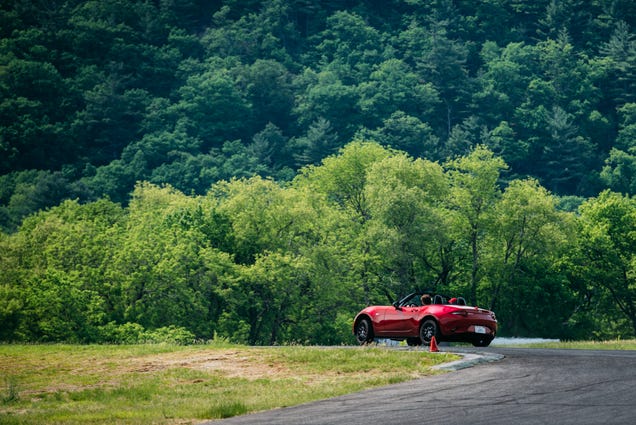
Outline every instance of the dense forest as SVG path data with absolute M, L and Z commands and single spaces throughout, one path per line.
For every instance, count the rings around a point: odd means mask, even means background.
M 629 0 L 0 0 L 0 341 L 132 342 L 167 337 L 209 339 L 215 335 L 250 344 L 351 342 L 350 322 L 359 308 L 418 288 L 462 293 L 468 300 L 496 310 L 503 334 L 572 338 L 632 337 L 636 335 L 636 98 L 636 3 Z

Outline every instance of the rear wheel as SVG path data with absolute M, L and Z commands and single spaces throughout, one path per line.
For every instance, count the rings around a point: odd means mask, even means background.
M 355 336 L 358 343 L 362 345 L 372 342 L 374 338 L 372 328 L 369 320 L 363 317 L 357 324 L 355 328 Z
M 438 326 L 436 321 L 432 319 L 427 319 L 429 320 L 424 321 L 420 327 L 419 335 L 421 340 L 424 345 L 429 345 L 433 337 L 439 340 L 439 335 Z

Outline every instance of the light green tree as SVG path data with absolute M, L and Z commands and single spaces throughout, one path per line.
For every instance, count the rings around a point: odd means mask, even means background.
M 560 324 L 566 322 L 575 309 L 575 303 L 562 272 L 562 259 L 570 242 L 575 237 L 574 218 L 572 214 L 558 211 L 556 207 L 556 198 L 534 180 L 512 180 L 493 209 L 494 221 L 485 241 L 484 266 L 486 273 L 481 289 L 490 309 L 496 311 L 503 331 L 516 335 L 542 335 L 556 337 L 565 333 Z M 558 310 L 553 305 L 560 305 Z
M 451 185 L 450 201 L 449 202 L 450 208 L 458 212 L 461 217 L 457 224 L 461 233 L 461 238 L 467 247 L 469 253 L 468 292 L 469 301 L 473 304 L 477 303 L 477 290 L 483 274 L 482 265 L 483 243 L 487 234 L 493 227 L 493 210 L 501 195 L 501 191 L 498 185 L 501 172 L 507 168 L 503 160 L 495 156 L 489 149 L 481 145 L 476 147 L 470 154 L 451 161 L 446 164 Z
M 597 328 L 595 334 L 599 336 L 609 333 L 614 333 L 618 336 L 633 336 L 636 332 L 636 248 L 636 201 L 631 197 L 608 191 L 604 191 L 596 198 L 585 202 L 580 209 L 580 236 L 577 247 L 578 280 L 583 280 L 592 303 L 597 309 L 586 314 L 595 313 L 601 317 L 594 322 L 602 324 L 604 320 L 615 318 L 614 326 Z
M 385 286 L 394 293 L 403 295 L 409 291 L 429 289 L 441 289 L 449 282 L 454 265 L 452 264 L 453 240 L 449 224 L 453 213 L 443 206 L 449 190 L 448 182 L 440 164 L 421 159 L 413 160 L 402 154 L 384 159 L 375 163 L 370 167 L 366 192 L 369 202 L 372 219 L 366 232 L 369 243 L 378 258 L 383 259 Z

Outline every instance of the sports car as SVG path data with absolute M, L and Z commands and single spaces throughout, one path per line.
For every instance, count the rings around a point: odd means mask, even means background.
M 366 344 L 372 342 L 377 338 L 382 338 L 396 340 L 406 340 L 409 345 L 414 346 L 423 344 L 429 345 L 434 335 L 437 342 L 446 341 L 459 341 L 472 343 L 476 347 L 487 347 L 495 337 L 497 330 L 497 320 L 495 314 L 491 311 L 474 306 L 468 306 L 463 297 L 449 298 L 440 294 L 435 295 L 416 293 L 412 293 L 389 306 L 368 306 L 356 315 L 353 325 L 353 332 L 359 344 Z

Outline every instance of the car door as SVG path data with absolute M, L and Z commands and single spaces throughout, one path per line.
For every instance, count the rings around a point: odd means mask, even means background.
M 394 307 L 386 309 L 382 327 L 387 336 L 399 336 L 416 335 L 417 329 L 418 318 L 420 317 L 421 306 L 414 305 L 412 306 Z

